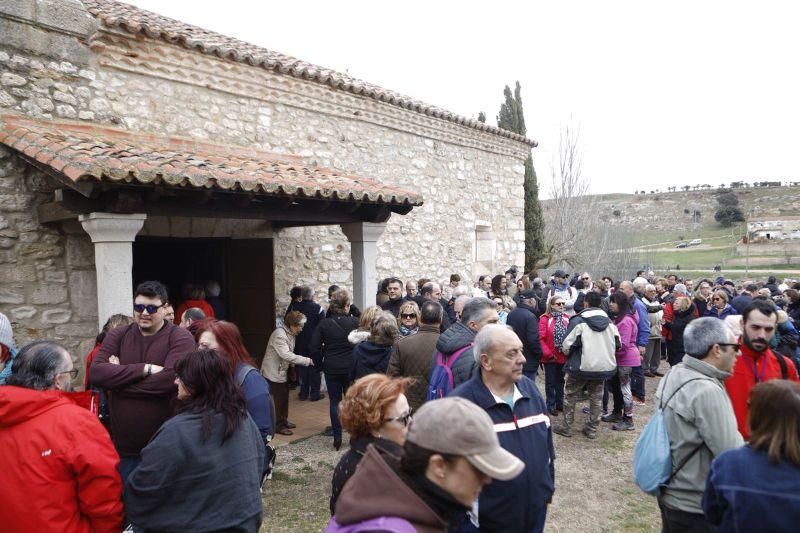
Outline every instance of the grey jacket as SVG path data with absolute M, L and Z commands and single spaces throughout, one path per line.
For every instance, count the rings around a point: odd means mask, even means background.
M 672 368 L 660 382 L 655 395 L 655 404 L 659 405 L 662 398 L 667 399 L 682 384 L 691 379 L 696 379 L 679 390 L 664 409 L 664 418 L 670 440 L 673 466 L 677 468 L 699 445 L 705 444 L 682 468 L 662 491 L 661 502 L 668 507 L 686 512 L 703 514 L 701 502 L 711 461 L 723 451 L 744 445 L 743 440 L 738 431 L 732 405 L 722 382 L 731 375 L 699 359 L 686 355 L 682 362 Z
M 476 333 L 460 322 L 457 322 L 452 325 L 440 335 L 435 348 L 447 357 L 467 345 L 474 342 Z M 473 348 L 469 347 L 458 358 L 451 368 L 454 382 L 454 388 L 467 381 L 471 378 L 473 372 L 477 365 L 473 355 Z M 435 356 L 432 361 L 432 368 L 435 364 Z

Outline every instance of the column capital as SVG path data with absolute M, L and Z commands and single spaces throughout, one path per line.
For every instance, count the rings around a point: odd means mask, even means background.
M 377 223 L 365 222 L 350 223 L 341 224 L 342 231 L 350 242 L 374 242 L 378 240 L 384 232 L 386 227 L 386 222 Z
M 80 215 L 79 220 L 85 230 L 90 236 L 93 243 L 120 242 L 133 242 L 137 234 L 142 228 L 147 216 L 146 214 L 123 214 L 95 212 L 87 215 Z

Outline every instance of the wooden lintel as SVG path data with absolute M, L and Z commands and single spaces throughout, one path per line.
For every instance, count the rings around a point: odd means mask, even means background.
M 50 202 L 37 205 L 37 213 L 39 224 L 45 224 L 77 219 L 80 213 L 70 210 L 60 203 L 56 202 Z

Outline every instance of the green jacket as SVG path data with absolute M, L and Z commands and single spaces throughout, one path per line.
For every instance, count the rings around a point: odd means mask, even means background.
M 674 477 L 667 487 L 662 490 L 661 501 L 667 507 L 685 512 L 702 514 L 701 500 L 705 487 L 711 461 L 723 451 L 743 445 L 743 440 L 738 431 L 733 409 L 722 382 L 732 374 L 722 371 L 702 360 L 686 355 L 681 363 L 672 368 L 659 384 L 655 396 L 656 406 L 662 398 L 667 399 L 682 384 L 691 379 L 697 379 L 683 386 L 672 398 L 664 409 L 664 418 L 670 440 L 673 467 L 677 468 L 695 449 L 704 444 Z

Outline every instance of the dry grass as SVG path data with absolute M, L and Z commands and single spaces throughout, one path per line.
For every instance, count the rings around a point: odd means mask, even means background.
M 546 532 L 644 532 L 660 530 L 660 516 L 655 499 L 641 492 L 631 479 L 631 460 L 636 438 L 652 412 L 650 400 L 657 384 L 657 379 L 647 379 L 648 406 L 636 406 L 634 414 L 635 431 L 621 432 L 612 431 L 609 424 L 602 424 L 596 440 L 588 440 L 577 430 L 571 439 L 554 434 L 556 453 L 556 491 L 553 502 L 549 509 Z M 278 465 L 273 480 L 267 483 L 264 499 L 265 518 L 261 531 L 273 533 L 316 532 L 323 531 L 329 519 L 328 502 L 333 468 L 344 450 L 337 452 L 332 449 L 330 437 L 317 436 L 279 448 Z M 579 431 L 578 421 L 582 421 L 582 413 L 576 413 L 576 425 Z

